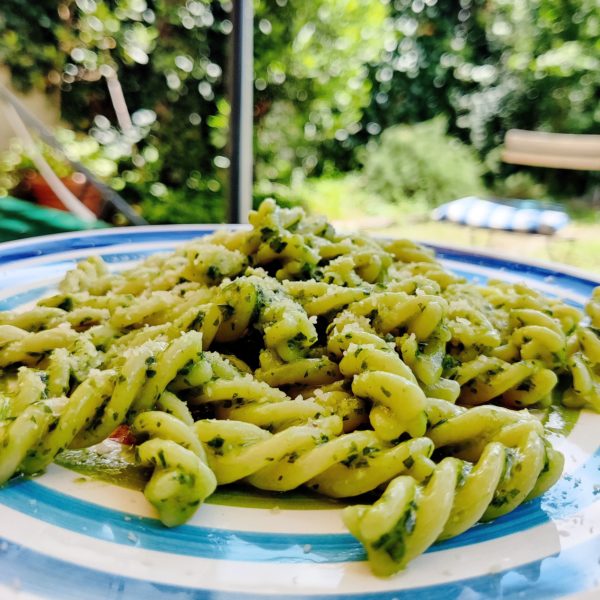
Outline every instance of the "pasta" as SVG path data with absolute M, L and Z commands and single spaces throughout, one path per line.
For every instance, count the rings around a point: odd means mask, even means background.
M 374 573 L 383 577 L 396 573 L 436 541 L 458 535 L 481 521 L 493 520 L 546 491 L 561 475 L 564 459 L 548 442 L 542 423 L 527 409 L 551 406 L 560 382 L 565 406 L 600 410 L 600 288 L 596 289 L 584 312 L 520 284 L 491 281 L 485 286 L 472 284 L 445 270 L 430 250 L 407 240 L 377 241 L 361 235 L 340 236 L 323 218 L 308 218 L 301 209 L 281 209 L 268 200 L 250 214 L 250 230 L 221 231 L 183 245 L 170 254 L 152 256 L 131 270 L 112 274 L 100 258 L 91 256 L 65 275 L 55 294 L 42 299 L 31 310 L 0 313 L 0 485 L 16 475 L 38 474 L 64 450 L 91 447 L 108 438 L 118 426 L 126 426 L 134 442 L 137 463 L 149 470 L 144 493 L 166 527 L 185 523 L 217 486 L 238 482 L 263 490 L 283 492 L 303 486 L 322 495 L 349 499 L 342 518 L 351 532 L 363 543 Z

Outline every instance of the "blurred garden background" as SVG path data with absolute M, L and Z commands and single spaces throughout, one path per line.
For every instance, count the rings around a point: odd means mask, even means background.
M 514 246 L 514 236 L 499 234 L 477 239 L 464 227 L 432 222 L 428 214 L 437 205 L 466 195 L 555 201 L 561 204 L 571 217 L 570 241 L 555 241 L 551 258 L 600 271 L 600 173 L 516 166 L 502 163 L 499 150 L 510 128 L 578 134 L 600 133 L 600 4 L 595 0 L 255 0 L 254 145 L 254 200 L 273 197 L 283 205 L 299 204 L 332 218 L 385 233 L 446 242 Z M 229 160 L 227 146 L 230 105 L 227 100 L 228 56 L 232 28 L 231 3 L 226 0 L 3 0 L 0 9 L 0 78 L 35 104 L 35 114 L 51 125 L 69 156 L 81 162 L 128 201 L 150 223 L 222 222 L 225 217 Z M 0 163 L 0 196 L 35 198 L 35 172 L 21 144 L 2 131 Z M 519 253 L 547 258 L 548 244 L 523 235 Z M 44 147 L 45 157 L 60 176 L 68 179 L 71 170 L 58 153 Z M 119 214 L 105 217 L 119 225 Z M 128 110 L 118 111 L 121 96 Z

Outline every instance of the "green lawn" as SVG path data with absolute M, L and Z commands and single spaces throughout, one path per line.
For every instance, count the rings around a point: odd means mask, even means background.
M 573 224 L 558 235 L 550 238 L 538 235 L 520 234 L 499 231 L 475 230 L 449 223 L 427 222 L 408 223 L 404 225 L 394 225 L 383 227 L 376 223 L 369 228 L 368 221 L 366 230 L 375 235 L 403 237 L 435 243 L 477 247 L 496 252 L 506 257 L 525 258 L 558 262 L 600 274 L 600 225 Z
M 575 200 L 563 203 L 573 219 L 572 224 L 555 236 L 546 236 L 473 229 L 448 223 L 440 223 L 429 220 L 429 209 L 415 202 L 404 205 L 391 205 L 366 190 L 360 175 L 352 174 L 342 177 L 307 180 L 296 192 L 311 213 L 324 215 L 343 230 L 361 230 L 378 236 L 402 237 L 435 243 L 484 248 L 507 257 L 525 258 L 562 263 L 600 274 L 600 209 L 588 201 Z

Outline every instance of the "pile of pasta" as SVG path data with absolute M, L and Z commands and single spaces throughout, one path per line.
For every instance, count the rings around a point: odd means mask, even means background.
M 381 241 L 361 235 L 339 235 L 324 218 L 307 217 L 301 209 L 283 209 L 268 200 L 250 215 L 250 230 L 221 231 L 183 245 L 172 253 L 150 257 L 129 271 L 112 273 L 98 256 L 82 261 L 62 279 L 57 293 L 42 299 L 31 310 L 0 313 L 0 484 L 18 474 L 31 475 L 42 471 L 61 451 L 94 446 L 125 423 L 135 439 L 136 460 L 151 471 L 144 493 L 166 527 L 185 523 L 217 486 L 237 482 L 280 493 L 303 486 L 330 497 L 349 499 L 342 516 L 348 528 L 364 545 L 374 573 L 385 576 L 395 573 L 436 541 L 457 535 L 481 521 L 496 519 L 551 487 L 562 473 L 563 457 L 546 440 L 543 425 L 526 408 L 547 406 L 559 381 L 565 390 L 561 399 L 567 406 L 600 409 L 600 288 L 596 289 L 584 313 L 558 299 L 546 297 L 524 285 L 491 280 L 485 286 L 472 284 L 444 269 L 429 250 L 408 240 Z M 373 503 L 352 505 L 352 498 L 366 495 Z

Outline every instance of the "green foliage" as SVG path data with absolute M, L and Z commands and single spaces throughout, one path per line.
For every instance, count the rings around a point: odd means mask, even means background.
M 255 0 L 255 174 L 257 198 L 270 195 L 284 203 L 299 202 L 304 178 L 326 177 L 327 183 L 319 191 L 336 204 L 334 189 L 343 190 L 347 184 L 340 173 L 357 168 L 365 155 L 363 147 L 397 124 L 419 123 L 443 114 L 451 134 L 474 146 L 487 167 L 487 182 L 495 176 L 510 177 L 503 189 L 507 193 L 528 188 L 514 167 L 494 162 L 494 154 L 510 127 L 579 133 L 600 133 L 600 23 L 597 0 L 463 0 L 456 2 L 425 0 Z M 9 68 L 18 89 L 60 90 L 62 117 L 76 132 L 88 134 L 94 150 L 88 158 L 92 169 L 153 221 L 222 219 L 228 167 L 227 150 L 229 107 L 224 76 L 232 25 L 231 0 L 3 0 L 0 15 L 0 62 Z M 393 162 L 379 153 L 385 199 L 411 198 L 428 205 L 448 198 L 454 187 L 435 195 L 430 187 L 454 176 L 452 165 L 439 161 L 441 175 L 409 156 L 398 168 L 404 182 L 398 189 L 385 181 L 394 181 Z M 528 196 L 536 195 L 535 181 L 543 181 L 554 194 L 578 194 L 597 185 L 593 174 L 534 169 Z M 132 129 L 119 124 L 107 83 L 119 83 L 134 121 Z M 475 181 L 474 168 L 460 167 L 466 180 Z M 417 181 L 416 172 L 427 173 L 426 181 Z M 461 156 L 462 163 L 474 163 Z
M 135 163 L 143 164 L 147 167 L 157 160 L 158 153 L 152 151 L 152 146 L 146 145 L 141 154 L 137 146 L 147 136 L 155 117 L 147 111 L 139 111 L 133 114 L 133 126 L 124 132 L 112 126 L 106 117 L 96 116 L 90 135 L 81 134 L 61 127 L 55 131 L 55 136 L 64 151 L 64 154 L 42 142 L 38 141 L 38 148 L 45 160 L 59 177 L 66 177 L 73 171 L 67 159 L 80 163 L 102 179 L 108 181 L 114 189 L 123 189 L 128 183 L 136 181 L 131 176 Z M 37 168 L 20 140 L 14 138 L 11 142 L 9 149 L 0 155 L 0 194 L 5 194 L 17 185 L 22 177 Z M 147 169 L 134 172 L 139 176 L 148 171 Z
M 597 0 L 529 0 L 525 2 L 503 2 L 496 0 L 495 10 L 488 13 L 488 34 L 503 51 L 496 82 L 490 82 L 493 87 L 506 86 L 506 93 L 498 103 L 500 123 L 510 123 L 511 127 L 523 125 L 534 128 L 575 133 L 588 133 L 600 130 L 600 110 L 598 106 L 598 94 L 600 90 L 600 14 Z
M 78 130 L 105 137 L 93 119 L 99 115 L 115 123 L 115 115 L 106 82 L 117 77 L 130 110 L 150 111 L 158 117 L 145 136 L 134 143 L 132 159 L 117 157 L 109 182 L 133 204 L 140 204 L 148 219 L 169 218 L 176 213 L 165 208 L 164 186 L 192 206 L 197 195 L 224 196 L 229 111 L 223 81 L 230 24 L 230 1 L 65 0 L 58 5 L 50 1 L 26 4 L 26 19 L 21 18 L 23 0 L 5 0 L 3 8 L 7 16 L 0 24 L 0 36 L 5 40 L 3 56 L 19 88 L 34 85 L 40 89 L 60 85 L 63 117 Z M 375 59 L 381 49 L 382 24 L 388 11 L 383 3 L 366 0 L 258 0 L 255 4 L 256 181 L 289 182 L 293 176 L 323 172 L 350 156 L 349 137 L 359 129 L 363 107 L 370 102 L 370 85 L 365 63 Z M 24 44 L 33 29 L 35 45 Z M 48 24 L 42 35 L 38 32 L 37 22 Z
M 55 85 L 60 81 L 60 73 L 66 57 L 59 45 L 56 29 L 58 18 L 56 0 L 37 0 L 33 2 L 24 2 L 20 0 L 3 0 L 0 12 L 0 63 L 10 69 L 13 83 L 18 90 L 27 91 L 33 87 L 43 90 L 50 86 Z
M 364 129 L 358 137 L 362 141 L 397 123 L 414 123 L 424 121 L 440 114 L 448 116 L 451 127 L 455 133 L 460 130 L 455 126 L 458 110 L 457 104 L 463 95 L 476 89 L 480 81 L 488 80 L 498 58 L 498 49 L 492 47 L 486 37 L 485 24 L 486 7 L 495 3 L 484 0 L 466 0 L 459 2 L 396 0 L 390 3 L 390 14 L 385 24 L 384 51 L 377 61 L 371 64 L 370 77 L 373 87 L 371 102 L 363 118 Z M 478 72 L 471 72 L 474 65 L 479 67 Z
M 503 2 L 496 0 L 494 10 L 489 11 L 486 29 L 488 36 L 502 51 L 496 78 L 463 100 L 463 113 L 459 118 L 472 133 L 471 138 L 484 152 L 490 149 L 507 129 L 516 128 L 572 133 L 600 133 L 600 110 L 598 102 L 600 95 L 600 14 L 597 0 L 528 0 L 524 2 Z M 547 184 L 553 193 L 563 196 L 578 195 L 594 189 L 598 182 L 597 176 L 589 172 L 561 172 L 551 169 L 536 169 L 531 171 L 533 176 Z M 502 173 L 511 173 L 511 167 L 504 167 Z
M 193 196 L 186 190 L 169 189 L 163 187 L 155 190 L 152 197 L 147 196 L 142 201 L 141 206 L 142 212 L 147 220 L 152 224 L 169 223 L 206 223 L 223 222 L 225 218 L 225 208 L 221 196 L 209 190 L 200 190 Z
M 384 25 L 388 10 L 383 2 L 367 0 L 257 0 L 255 4 L 256 17 L 255 44 L 255 102 L 257 179 L 289 181 L 295 171 L 307 176 L 322 173 L 332 160 L 340 169 L 351 154 L 352 142 L 351 137 L 359 131 L 363 108 L 370 103 L 371 87 L 366 64 L 377 59 L 382 49 Z
M 0 154 L 0 197 L 7 195 L 20 184 L 27 174 L 35 170 L 35 166 L 25 151 L 22 143 L 18 139 L 13 139 L 10 144 L 9 149 Z M 65 163 L 64 158 L 47 146 L 43 146 L 40 149 L 44 158 L 56 174 L 60 177 L 67 177 L 71 172 L 69 166 Z
M 481 174 L 481 166 L 473 151 L 465 145 L 445 133 L 446 125 L 442 117 L 411 126 L 403 125 L 391 127 L 384 131 L 379 142 L 367 148 L 364 158 L 364 174 L 368 187 L 390 203 L 400 204 L 408 202 L 417 203 L 425 209 L 467 195 L 480 193 L 482 191 Z
M 226 43 L 231 24 L 227 17 L 231 7 L 228 2 L 144 0 L 65 0 L 58 5 L 54 2 L 25 3 L 21 0 L 5 0 L 0 21 L 1 56 L 10 69 L 17 87 L 25 89 L 33 85 L 41 89 L 59 85 L 62 98 L 62 117 L 78 131 L 89 133 L 92 141 L 104 147 L 101 159 L 90 166 L 95 173 L 105 179 L 132 204 L 139 204 L 152 220 L 160 213 L 166 220 L 183 218 L 179 211 L 165 210 L 165 186 L 180 198 L 188 199 L 186 217 L 204 220 L 209 215 L 218 215 L 219 211 L 199 209 L 195 217 L 192 207 L 198 204 L 195 199 L 206 192 L 212 198 L 217 193 L 223 204 L 223 184 L 219 166 L 225 163 L 224 153 L 228 107 L 224 99 L 223 67 L 226 61 Z M 133 127 L 116 127 L 116 117 L 107 84 L 112 81 L 120 84 L 133 120 Z M 157 210 L 152 209 L 153 198 L 157 203 Z
M 372 100 L 363 117 L 364 130 L 356 136 L 356 144 L 364 143 L 371 136 L 396 123 L 417 122 L 442 114 L 448 118 L 450 131 L 475 146 L 482 158 L 502 144 L 506 131 L 511 128 L 577 133 L 600 133 L 600 112 L 598 101 L 600 94 L 600 19 L 597 0 L 462 0 L 458 2 L 395 0 L 390 3 L 390 17 L 386 22 L 385 51 L 371 66 L 370 75 L 373 86 Z M 529 172 L 533 177 L 552 185 L 553 191 L 559 194 L 579 193 L 596 185 L 593 173 L 536 169 Z M 506 176 L 514 172 L 514 168 L 504 165 L 499 174 Z
M 496 179 L 493 190 L 496 195 L 500 197 L 522 199 L 548 199 L 548 192 L 546 186 L 535 180 L 533 176 L 529 173 L 524 171 L 520 171 L 506 177 L 501 177 Z
M 325 215 L 328 219 L 339 220 L 355 220 L 360 221 L 365 215 L 390 216 L 397 216 L 397 210 L 396 206 L 391 206 L 375 193 L 367 189 L 363 177 L 356 174 L 349 174 L 344 176 L 315 178 L 307 180 L 300 185 L 293 188 L 309 211 L 318 214 Z

